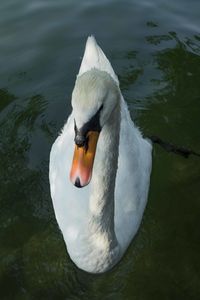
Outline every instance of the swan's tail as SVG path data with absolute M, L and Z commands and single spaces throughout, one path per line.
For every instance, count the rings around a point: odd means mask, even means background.
M 114 71 L 109 61 L 102 50 L 98 45 L 94 37 L 95 36 L 89 36 L 86 43 L 84 55 L 82 61 L 78 75 L 79 76 L 93 68 L 100 69 L 98 70 L 105 71 L 110 74 L 117 84 L 119 86 L 119 82 L 117 76 Z

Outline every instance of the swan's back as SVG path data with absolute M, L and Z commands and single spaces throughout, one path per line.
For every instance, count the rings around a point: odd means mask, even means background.
M 95 68 L 102 71 L 106 71 L 114 80 L 119 87 L 119 82 L 117 77 L 109 61 L 102 50 L 98 45 L 94 37 L 95 36 L 89 36 L 87 40 L 83 59 L 80 68 L 78 76 L 80 76 L 84 73 L 92 69 L 93 68 Z

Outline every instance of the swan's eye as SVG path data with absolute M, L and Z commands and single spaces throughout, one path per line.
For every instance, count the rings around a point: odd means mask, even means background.
M 74 129 L 76 135 L 78 131 L 78 129 L 77 128 L 75 118 L 74 121 Z
M 103 104 L 102 104 L 99 110 L 100 112 L 103 108 Z

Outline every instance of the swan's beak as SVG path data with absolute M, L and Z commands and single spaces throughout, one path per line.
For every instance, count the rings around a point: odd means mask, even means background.
M 75 145 L 75 147 L 72 165 L 70 175 L 70 179 L 73 184 L 77 187 L 83 187 L 89 184 L 90 181 L 92 176 L 92 172 L 95 155 L 97 143 L 98 142 L 99 132 L 95 131 L 89 131 L 87 135 L 87 147 L 83 146 L 79 147 L 80 146 Z

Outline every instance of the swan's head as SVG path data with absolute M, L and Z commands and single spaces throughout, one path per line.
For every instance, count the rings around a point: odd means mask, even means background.
M 72 95 L 72 103 L 74 119 L 75 148 L 71 171 L 70 174 L 70 178 L 73 184 L 78 187 L 82 187 L 86 185 L 90 182 L 97 143 L 99 135 L 111 116 L 112 113 L 119 104 L 120 94 L 119 89 L 117 85 L 110 75 L 106 72 L 95 69 L 92 69 L 77 78 Z

